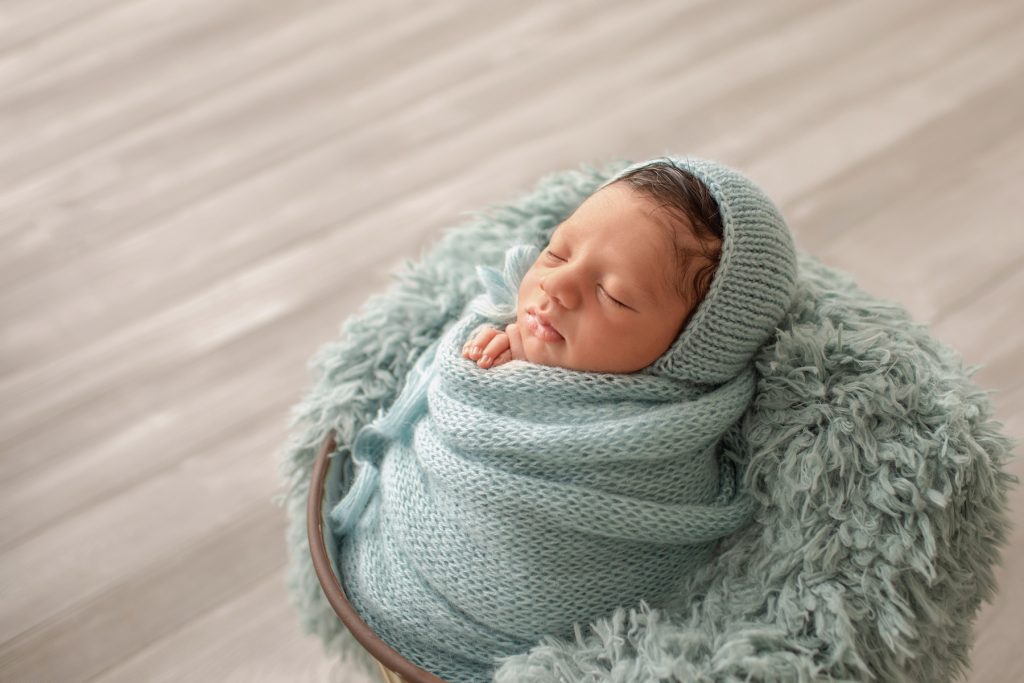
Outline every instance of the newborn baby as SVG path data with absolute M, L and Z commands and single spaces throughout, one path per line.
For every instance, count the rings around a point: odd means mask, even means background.
M 534 244 L 516 244 L 506 251 L 504 269 L 478 268 L 484 291 L 419 355 L 392 404 L 356 433 L 347 459 L 342 449 L 344 495 L 329 514 L 339 545 L 338 573 L 351 604 L 378 636 L 412 662 L 451 683 L 487 681 L 501 658 L 525 652 L 543 638 L 567 638 L 620 606 L 685 604 L 690 582 L 711 559 L 719 542 L 750 523 L 756 505 L 742 487 L 745 454 L 741 420 L 757 388 L 753 357 L 773 335 L 793 296 L 796 274 L 795 249 L 781 214 L 758 188 L 737 172 L 710 161 L 667 158 L 630 166 L 598 187 L 555 230 L 542 254 Z
M 721 251 L 722 225 L 718 209 L 703 182 L 669 162 L 658 162 L 633 170 L 593 194 L 555 231 L 549 243 L 523 279 L 518 293 L 517 320 L 502 331 L 487 325 L 476 331 L 463 348 L 463 355 L 485 369 L 516 360 L 592 372 L 629 373 L 648 366 L 668 349 L 708 290 Z

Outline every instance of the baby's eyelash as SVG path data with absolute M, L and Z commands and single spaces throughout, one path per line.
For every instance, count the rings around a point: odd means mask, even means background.
M 555 254 L 549 249 L 547 249 L 546 252 L 548 255 L 558 260 L 562 261 L 566 260 L 565 259 Z
M 613 297 L 609 294 L 607 292 L 604 288 L 599 286 L 600 291 L 613 302 L 618 306 L 624 308 L 629 308 L 627 306 Z

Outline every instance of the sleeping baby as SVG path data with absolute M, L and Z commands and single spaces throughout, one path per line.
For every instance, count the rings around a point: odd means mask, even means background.
M 502 331 L 486 325 L 466 343 L 462 354 L 485 369 L 518 360 L 592 372 L 630 373 L 648 366 L 668 349 L 708 290 L 721 251 L 722 225 L 718 209 L 705 185 L 689 173 L 666 161 L 636 168 L 590 196 L 557 228 L 545 250 L 525 275 L 518 291 L 517 320 Z
M 504 658 L 525 652 L 544 639 L 572 639 L 582 628 L 620 607 L 671 607 L 700 587 L 687 588 L 724 540 L 750 523 L 755 505 L 742 486 L 746 445 L 739 427 L 756 389 L 755 354 L 770 341 L 792 300 L 796 279 L 796 252 L 784 219 L 763 191 L 737 172 L 711 161 L 667 157 L 629 166 L 600 185 L 553 231 L 543 251 L 528 243 L 507 250 L 503 269 L 477 268 L 484 289 L 417 359 L 394 402 L 371 423 L 362 427 L 342 460 L 342 498 L 331 511 L 332 530 L 339 541 L 338 572 L 348 600 L 377 635 L 407 659 L 451 683 L 487 681 Z

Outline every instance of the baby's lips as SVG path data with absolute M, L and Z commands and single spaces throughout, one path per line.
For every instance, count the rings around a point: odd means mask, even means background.
M 524 323 L 532 336 L 546 342 L 555 342 L 564 341 L 564 336 L 559 333 L 552 325 L 544 323 L 538 316 L 531 312 L 527 312 Z

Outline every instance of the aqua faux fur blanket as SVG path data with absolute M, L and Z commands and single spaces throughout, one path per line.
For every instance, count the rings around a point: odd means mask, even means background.
M 967 668 L 973 621 L 982 600 L 992 601 L 996 591 L 992 570 L 1008 532 L 1007 491 L 1016 480 L 1004 470 L 1013 445 L 993 418 L 989 396 L 976 387 L 958 355 L 911 320 L 901 306 L 866 295 L 850 278 L 801 252 L 796 297 L 775 339 L 755 356 L 756 394 L 736 433 L 748 455 L 742 483 L 757 502 L 753 523 L 727 539 L 708 565 L 687 580 L 678 600 L 655 609 L 644 603 L 618 611 L 568 638 L 541 638 L 531 649 L 505 659 L 493 677 L 497 682 L 786 681 L 836 680 L 943 681 L 957 679 Z M 290 517 L 288 584 L 304 630 L 320 635 L 329 651 L 370 664 L 368 656 L 346 631 L 323 596 L 312 568 L 305 532 L 305 508 L 313 459 L 328 430 L 336 428 L 341 451 L 347 450 L 358 430 L 394 401 L 412 364 L 455 320 L 480 289 L 474 264 L 500 265 L 505 249 L 515 243 L 545 244 L 550 233 L 584 198 L 626 163 L 602 169 L 587 168 L 548 175 L 528 196 L 494 209 L 451 231 L 416 263 L 408 264 L 389 291 L 371 298 L 343 327 L 339 340 L 324 345 L 309 363 L 317 381 L 292 414 L 291 435 L 280 464 L 288 488 L 281 496 Z

